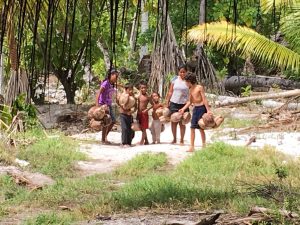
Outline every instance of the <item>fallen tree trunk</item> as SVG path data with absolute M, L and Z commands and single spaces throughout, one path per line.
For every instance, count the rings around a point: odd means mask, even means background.
M 269 99 L 285 98 L 289 97 L 300 96 L 300 89 L 295 89 L 297 90 L 285 91 L 286 92 L 272 93 L 263 95 L 255 96 L 240 98 L 228 98 L 221 102 L 216 102 L 216 106 L 220 107 L 222 106 L 226 106 L 239 104 L 246 103 L 258 100 Z
M 300 82 L 298 82 L 291 80 L 277 77 L 259 76 L 232 76 L 225 79 L 224 82 L 225 89 L 226 91 L 230 91 L 236 94 L 240 94 L 242 86 L 243 87 L 247 87 L 245 86 L 251 85 L 251 87 L 255 89 L 260 88 L 264 88 L 268 89 L 275 86 L 281 88 L 279 89 L 287 90 L 300 89 Z

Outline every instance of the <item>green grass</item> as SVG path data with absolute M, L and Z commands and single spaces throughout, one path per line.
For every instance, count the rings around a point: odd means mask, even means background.
M 136 180 L 126 185 L 118 191 L 113 194 L 116 204 L 121 209 L 125 209 L 129 210 L 141 207 L 152 207 L 158 204 L 161 205 L 181 203 L 185 207 L 191 207 L 198 204 L 201 209 L 206 208 L 219 208 L 242 212 L 246 212 L 250 206 L 258 204 L 269 207 L 276 202 L 256 196 L 249 197 L 241 184 L 243 182 L 249 182 L 253 184 L 260 182 L 267 182 L 270 180 L 276 180 L 276 176 L 275 172 L 276 168 L 285 158 L 282 154 L 276 153 L 268 148 L 255 152 L 242 147 L 235 147 L 222 143 L 217 143 L 207 147 L 204 151 L 199 151 L 179 165 L 174 172 L 168 175 L 153 175 Z M 298 170 L 300 166 L 296 163 L 288 162 L 290 175 L 286 182 L 294 182 L 294 185 L 300 186 Z
M 32 219 L 27 220 L 22 224 L 27 225 L 71 225 L 72 223 L 72 218 L 69 216 L 65 214 L 49 213 L 43 213 L 39 215 Z
M 151 153 L 144 153 L 135 157 L 131 160 L 117 169 L 114 174 L 120 177 L 138 177 L 146 175 L 150 173 L 152 173 L 161 169 L 167 164 L 167 157 L 165 153 L 159 153 L 155 154 Z
M 8 146 L 6 146 L 2 143 L 0 143 L 0 165 L 13 165 L 15 160 L 15 154 L 16 154 L 14 150 L 12 148 L 8 148 Z
M 41 139 L 36 142 L 32 145 L 25 148 L 18 153 L 18 158 L 25 160 L 30 162 L 30 167 L 34 170 L 50 176 L 54 178 L 73 177 L 75 176 L 75 170 L 74 163 L 79 160 L 86 160 L 87 158 L 85 154 L 81 153 L 77 150 L 78 143 L 72 139 L 65 137 L 61 136 L 56 138 L 49 138 Z
M 221 125 L 221 127 L 238 128 L 244 128 L 248 127 L 257 126 L 261 123 L 259 120 L 255 119 L 241 119 L 229 118 L 225 118 L 224 122 L 225 123 Z

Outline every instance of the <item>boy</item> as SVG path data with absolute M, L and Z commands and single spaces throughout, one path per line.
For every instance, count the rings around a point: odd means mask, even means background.
M 157 114 L 156 115 L 156 111 L 159 107 L 160 108 L 164 106 L 159 102 L 160 98 L 160 96 L 157 92 L 153 92 L 151 96 L 153 104 L 153 109 L 152 114 L 153 120 L 151 126 L 151 131 L 153 142 L 153 144 L 158 143 L 156 144 L 160 144 L 160 135 L 162 127 L 162 123 L 161 123 Z
M 122 146 L 125 147 L 130 147 L 132 144 L 132 140 L 134 136 L 134 132 L 131 128 L 131 125 L 133 121 L 132 113 L 130 109 L 125 109 L 121 106 L 120 106 L 118 100 L 117 102 L 120 107 L 120 116 L 121 127 L 122 135 L 121 133 L 122 139 Z M 133 96 L 133 86 L 129 84 L 128 84 L 124 86 L 125 90 L 125 93 L 131 95 L 129 96 Z
M 147 109 L 147 107 L 150 102 L 150 98 L 147 93 L 147 86 L 145 83 L 141 82 L 139 86 L 140 94 L 138 98 L 138 104 L 137 121 L 139 122 L 142 133 L 142 135 L 141 140 L 139 144 L 142 145 L 147 145 L 149 144 L 146 131 L 149 127 L 149 120 L 148 111 L 153 107 L 151 107 Z
M 190 90 L 189 99 L 189 100 L 182 109 L 178 111 L 183 114 L 186 109 L 192 104 L 194 105 L 192 116 L 191 125 L 191 145 L 188 151 L 189 152 L 193 152 L 194 150 L 195 133 L 195 129 L 200 129 L 201 138 L 203 147 L 205 147 L 206 143 L 206 138 L 204 130 L 199 127 L 198 122 L 201 117 L 205 114 L 203 113 L 211 113 L 208 103 L 206 99 L 203 86 L 197 84 L 197 82 L 196 75 L 192 73 L 188 73 L 185 78 L 185 81 Z

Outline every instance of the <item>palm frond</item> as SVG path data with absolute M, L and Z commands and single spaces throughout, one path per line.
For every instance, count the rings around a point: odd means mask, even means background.
M 218 49 L 226 53 L 230 52 L 236 54 L 245 59 L 250 56 L 251 58 L 260 62 L 266 63 L 273 67 L 278 67 L 284 69 L 289 68 L 298 72 L 300 68 L 300 55 L 284 46 L 266 38 L 266 37 L 249 28 L 240 26 L 236 26 L 225 21 L 210 23 L 196 26 L 188 31 L 188 40 L 193 42 L 200 43 L 207 42 L 209 45 L 214 46 Z
M 280 9 L 293 9 L 291 10 L 299 9 L 300 7 L 300 0 L 261 0 L 260 3 L 262 11 L 265 13 L 271 12 L 274 8 L 278 10 L 277 11 Z
M 300 12 L 294 12 L 296 13 L 292 13 L 281 19 L 281 27 L 280 29 L 284 35 L 284 37 L 288 42 L 291 48 L 299 54 L 300 54 Z

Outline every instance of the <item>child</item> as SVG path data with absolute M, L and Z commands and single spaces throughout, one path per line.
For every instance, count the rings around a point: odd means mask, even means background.
M 141 140 L 139 144 L 141 145 L 145 144 L 145 145 L 149 144 L 146 131 L 149 127 L 149 120 L 148 111 L 153 107 L 151 107 L 147 109 L 147 107 L 150 102 L 151 98 L 148 96 L 147 91 L 147 86 L 146 84 L 142 82 L 139 86 L 140 94 L 138 98 L 138 104 L 137 121 L 139 122 L 142 133 L 142 135 Z
M 164 106 L 159 102 L 160 100 L 160 96 L 157 92 L 153 92 L 151 96 L 153 104 L 153 109 L 152 114 L 153 120 L 151 126 L 151 131 L 153 142 L 153 144 L 158 143 L 156 144 L 160 144 L 160 135 L 162 127 L 162 123 L 161 123 L 157 114 L 156 115 L 156 110 Z
M 120 117 L 121 127 L 122 135 L 121 133 L 122 139 L 122 146 L 125 147 L 130 147 L 132 144 L 132 140 L 134 136 L 134 132 L 131 128 L 131 126 L 133 122 L 132 111 L 129 109 L 125 109 L 117 102 L 120 107 Z M 133 96 L 133 86 L 129 84 L 124 86 L 125 90 L 125 93 L 131 95 L 129 96 Z
M 185 78 L 185 81 L 190 90 L 189 99 L 189 100 L 182 109 L 179 110 L 180 113 L 184 113 L 185 110 L 192 104 L 194 105 L 193 114 L 192 112 L 191 129 L 191 145 L 188 151 L 189 152 L 193 152 L 194 150 L 195 133 L 195 129 L 200 129 L 200 131 L 202 142 L 203 147 L 205 147 L 206 141 L 205 133 L 204 130 L 199 127 L 198 122 L 200 118 L 202 118 L 203 114 L 206 113 L 211 113 L 208 103 L 206 99 L 203 86 L 197 84 L 196 75 L 192 73 L 188 73 Z

